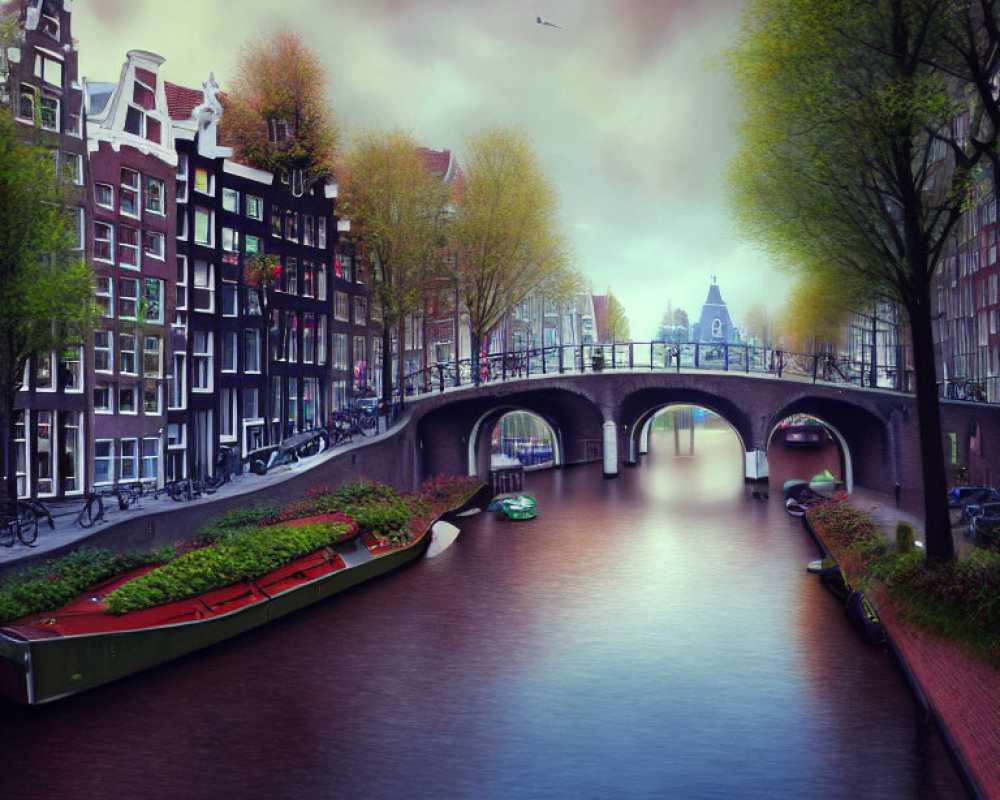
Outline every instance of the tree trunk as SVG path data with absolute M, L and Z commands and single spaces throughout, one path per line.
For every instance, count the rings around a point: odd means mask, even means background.
M 915 382 L 924 500 L 924 510 L 927 560 L 936 564 L 954 559 L 954 551 L 947 497 L 947 484 L 945 472 L 943 439 L 936 374 L 932 322 L 929 299 L 907 307 L 913 344 Z
M 390 316 L 383 310 L 382 346 L 382 361 L 380 368 L 382 379 L 382 389 L 381 394 L 382 400 L 386 408 L 391 403 L 392 391 L 392 367 L 391 336 L 392 326 L 390 322 Z M 402 341 L 399 337 L 399 357 L 402 361 Z
M 17 498 L 15 423 L 15 412 L 14 407 L 15 395 L 9 392 L 3 392 L 2 408 L 0 408 L 0 423 L 4 438 L 3 455 L 5 470 L 5 476 L 0 493 L 0 506 L 5 508 L 14 503 Z

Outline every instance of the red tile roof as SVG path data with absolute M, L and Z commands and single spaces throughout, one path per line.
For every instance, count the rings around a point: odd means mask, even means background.
M 203 102 L 203 90 L 185 87 L 165 81 L 164 85 L 167 101 L 169 115 L 171 119 L 182 120 L 189 119 L 194 108 Z
M 435 151 L 425 147 L 420 147 L 419 152 L 423 160 L 426 169 L 433 174 L 442 177 L 446 176 L 451 162 L 451 154 L 449 150 Z

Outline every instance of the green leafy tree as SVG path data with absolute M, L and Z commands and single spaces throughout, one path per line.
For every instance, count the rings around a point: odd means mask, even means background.
M 271 295 L 280 282 L 282 267 L 278 256 L 261 252 L 257 252 L 247 258 L 244 265 L 244 284 L 254 293 L 260 313 L 261 345 L 261 372 L 263 390 L 264 444 L 270 444 L 272 412 L 271 407 L 271 386 L 269 378 L 271 353 L 270 342 L 270 328 L 271 316 L 270 301 Z
M 350 218 L 353 239 L 372 267 L 374 299 L 383 311 L 383 399 L 388 403 L 392 398 L 391 332 L 395 327 L 400 344 L 400 356 L 397 363 L 396 386 L 403 387 L 405 365 L 402 356 L 404 320 L 423 308 L 430 277 L 439 269 L 444 254 L 447 190 L 440 178 L 427 170 L 415 139 L 401 130 L 383 131 L 369 130 L 359 134 L 345 155 L 339 173 L 341 214 Z
M 566 242 L 556 229 L 557 198 L 550 181 L 544 174 L 529 140 L 523 132 L 506 128 L 490 128 L 467 139 L 461 174 L 457 179 L 451 233 L 452 261 L 461 301 L 469 313 L 472 342 L 473 374 L 478 375 L 478 360 L 481 344 L 488 333 L 504 316 L 531 292 L 565 269 L 570 261 Z
M 856 303 L 868 304 L 880 295 L 892 298 L 907 312 L 913 346 L 929 561 L 945 561 L 954 558 L 948 511 L 932 332 L 931 283 L 935 268 L 966 203 L 975 156 L 951 135 L 953 118 L 961 109 L 951 79 L 931 63 L 945 51 L 952 4 L 943 0 L 750 0 L 745 9 L 745 28 L 728 61 L 742 99 L 741 148 L 730 172 L 736 215 L 746 232 L 765 243 L 773 253 L 808 281 L 834 286 L 847 279 L 860 290 Z
M 339 140 L 339 131 L 332 119 L 326 94 L 326 77 L 319 56 L 304 44 L 298 35 L 287 30 L 278 30 L 270 35 L 247 42 L 238 60 L 235 78 L 228 93 L 221 97 L 225 111 L 220 124 L 222 140 L 234 146 L 239 158 L 262 169 L 291 176 L 293 191 L 302 191 L 311 181 L 332 177 Z
M 612 342 L 623 342 L 628 340 L 630 336 L 630 324 L 623 304 L 613 295 L 609 289 L 607 293 L 607 318 L 608 334 Z
M 8 499 L 16 496 L 15 398 L 22 385 L 26 365 L 33 357 L 82 343 L 93 320 L 93 272 L 73 249 L 75 236 L 74 221 L 66 211 L 70 183 L 56 173 L 49 149 L 23 142 L 24 136 L 9 113 L 0 113 L 0 429 L 4 438 L 3 452 L 6 471 L 5 492 Z

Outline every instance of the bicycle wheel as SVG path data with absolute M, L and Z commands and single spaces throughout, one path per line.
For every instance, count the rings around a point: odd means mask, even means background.
M 32 546 L 37 539 L 38 533 L 38 521 L 32 512 L 18 515 L 16 531 L 17 537 L 21 543 L 27 546 Z
M 377 424 L 378 420 L 376 414 L 366 414 L 361 415 L 358 422 L 358 426 L 362 435 L 369 436 L 374 436 L 377 432 Z
M 99 520 L 103 518 L 103 499 L 100 495 L 92 494 L 87 499 L 84 505 L 76 519 L 77 524 L 84 528 L 90 528 Z

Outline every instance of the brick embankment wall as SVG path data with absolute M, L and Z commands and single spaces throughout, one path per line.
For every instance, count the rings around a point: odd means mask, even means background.
M 914 685 L 915 692 L 923 697 L 949 748 L 958 770 L 972 796 L 1000 800 L 1000 672 L 956 642 L 930 633 L 907 621 L 888 596 L 881 594 L 873 598 L 903 671 Z M 858 576 L 856 565 L 833 547 L 821 528 L 806 525 L 823 548 L 841 564 L 850 583 L 854 584 Z

